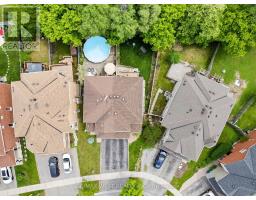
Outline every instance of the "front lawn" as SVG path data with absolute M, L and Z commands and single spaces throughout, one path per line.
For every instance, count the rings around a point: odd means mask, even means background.
M 171 183 L 175 188 L 180 189 L 184 182 L 185 182 L 195 174 L 199 169 L 204 167 L 211 163 L 213 161 L 221 157 L 227 153 L 227 151 L 231 150 L 232 144 L 240 139 L 241 136 L 228 126 L 226 126 L 223 131 L 216 146 L 212 147 L 211 149 L 207 148 L 204 148 L 197 162 L 193 161 L 188 162 L 188 167 L 184 174 L 179 178 L 174 177 Z
M 82 181 L 81 188 L 79 191 L 78 197 L 79 196 L 94 196 L 95 193 L 99 192 L 99 182 L 97 181 L 93 181 L 87 182 L 89 181 L 84 181 L 83 183 Z
M 96 137 L 94 136 L 89 135 L 89 133 L 85 132 L 85 125 L 82 121 L 82 113 L 81 111 L 78 116 L 79 118 L 79 130 L 77 135 L 78 137 L 78 144 L 77 148 L 78 156 L 80 171 L 81 176 L 89 175 L 92 174 L 96 174 L 100 173 L 100 144 L 96 143 Z M 92 144 L 88 144 L 87 139 L 92 137 L 95 139 L 95 142 Z M 82 105 L 80 105 L 80 110 L 82 111 Z
M 241 108 L 248 100 L 252 96 L 256 94 L 256 80 L 254 72 L 255 68 L 256 48 L 252 48 L 245 56 L 241 57 L 237 57 L 228 55 L 221 47 L 216 57 L 212 72 L 213 76 L 215 74 L 222 75 L 224 79 L 225 83 L 229 84 L 235 81 L 235 73 L 239 71 L 241 79 L 248 81 L 247 82 L 247 86 L 244 90 L 240 98 L 235 105 L 232 112 L 233 115 L 237 114 Z M 239 126 L 244 129 L 251 129 L 256 127 L 255 120 L 256 122 L 256 117 L 255 113 L 256 111 L 256 107 L 254 104 L 242 117 L 238 122 Z M 226 70 L 225 74 L 222 73 L 223 70 Z
M 129 145 L 129 169 L 130 171 L 134 171 L 136 167 L 136 164 L 143 150 L 145 149 L 154 147 L 159 141 L 162 137 L 164 132 L 164 128 L 159 124 L 151 125 L 147 122 L 145 122 L 143 126 L 143 130 L 138 139 Z
M 19 187 L 31 185 L 35 184 L 39 184 L 40 182 L 38 173 L 37 168 L 36 162 L 34 154 L 27 150 L 27 159 L 26 161 L 24 160 L 22 165 L 16 166 L 15 169 L 16 176 L 17 182 L 17 186 Z M 22 149 L 24 153 L 24 150 L 23 144 L 22 143 Z M 21 139 L 24 140 L 24 138 Z M 23 152 L 23 156 L 24 154 Z

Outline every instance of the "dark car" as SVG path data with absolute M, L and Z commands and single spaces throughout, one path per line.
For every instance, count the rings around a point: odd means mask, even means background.
M 58 164 L 58 158 L 54 156 L 52 156 L 51 158 L 50 156 L 48 163 L 49 163 L 49 167 L 51 176 L 52 177 L 54 178 L 59 176 L 60 174 Z
M 156 157 L 154 164 L 154 167 L 158 169 L 160 169 L 164 162 L 167 156 L 167 152 L 166 152 L 162 150 L 161 149 Z

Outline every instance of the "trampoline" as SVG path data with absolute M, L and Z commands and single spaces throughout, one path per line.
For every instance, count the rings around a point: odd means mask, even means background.
M 105 60 L 109 57 L 110 53 L 111 46 L 107 43 L 107 40 L 103 37 L 99 36 L 95 36 L 90 38 L 85 42 L 83 49 L 84 54 L 85 56 L 90 62 L 97 63 L 103 62 Z

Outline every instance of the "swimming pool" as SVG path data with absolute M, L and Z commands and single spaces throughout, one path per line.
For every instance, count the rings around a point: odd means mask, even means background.
M 103 62 L 105 60 L 109 57 L 111 47 L 107 42 L 107 41 L 104 37 L 98 36 L 93 36 L 95 37 L 90 37 L 85 43 L 83 49 L 84 54 L 85 56 L 90 62 L 97 63 Z

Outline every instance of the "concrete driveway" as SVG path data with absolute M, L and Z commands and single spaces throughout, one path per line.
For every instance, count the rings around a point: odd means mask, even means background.
M 159 151 L 159 149 L 155 148 L 153 149 L 148 149 L 143 151 L 142 159 L 141 164 L 141 170 L 148 173 L 153 174 L 162 178 L 169 182 L 172 180 L 178 167 L 182 160 L 172 155 L 170 153 L 164 162 L 161 168 L 159 169 L 154 168 L 153 165 L 155 159 Z M 144 195 L 147 196 L 162 196 L 165 192 L 166 190 L 160 186 L 148 180 L 144 180 Z
M 73 148 L 68 152 L 71 156 L 71 157 L 73 168 L 72 172 L 69 174 L 65 174 L 63 168 L 62 155 L 64 154 L 57 154 L 45 155 L 35 154 L 37 166 L 38 171 L 40 180 L 41 183 L 45 183 L 51 181 L 59 180 L 63 180 L 67 178 L 78 177 L 80 176 L 79 164 L 78 161 L 77 152 L 75 148 Z M 77 184 L 73 185 L 45 190 L 45 194 L 48 196 L 73 196 L 77 195 L 79 190 L 80 184 Z M 59 162 L 60 176 L 56 178 L 51 178 L 50 173 L 48 165 L 48 161 L 51 156 L 55 156 L 58 157 Z
M 101 152 L 100 161 L 101 169 L 101 173 L 107 173 L 112 172 L 127 171 L 128 169 L 128 140 L 124 139 L 103 139 L 101 143 Z M 119 191 L 123 186 L 126 183 L 127 179 L 117 179 L 119 180 L 115 180 L 101 181 L 100 184 L 101 192 L 112 191 Z
M 4 184 L 1 177 L 0 178 L 0 190 L 4 190 L 8 189 L 17 188 L 17 185 L 15 171 L 13 167 L 12 166 L 12 171 L 14 178 L 13 182 L 9 184 Z
M 180 192 L 185 196 L 198 196 L 204 193 L 210 189 L 210 186 L 206 177 L 204 176 L 194 182 L 189 186 Z

